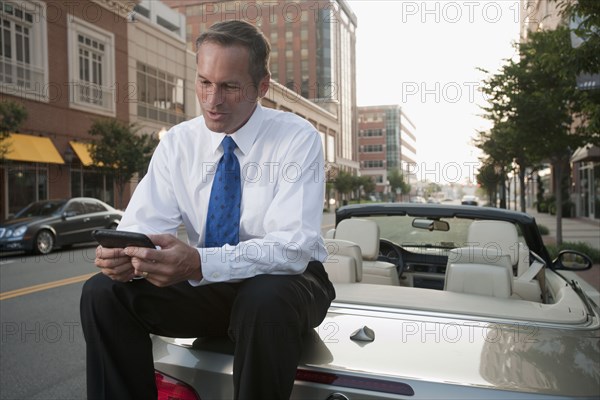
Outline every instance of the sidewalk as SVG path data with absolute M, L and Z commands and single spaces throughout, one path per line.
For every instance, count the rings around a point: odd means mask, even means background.
M 562 218 L 562 230 L 563 242 L 583 242 L 597 249 L 600 249 L 600 219 L 574 218 Z M 548 213 L 539 213 L 534 209 L 527 209 L 527 213 L 535 217 L 537 224 L 549 228 L 550 234 L 543 237 L 545 243 L 554 243 L 556 239 L 556 216 Z
M 562 218 L 562 232 L 563 242 L 583 242 L 596 249 L 600 249 L 600 220 L 596 219 L 595 220 L 582 218 Z M 548 213 L 539 213 L 534 209 L 528 209 L 527 213 L 531 215 L 535 218 L 538 225 L 542 225 L 549 229 L 549 234 L 542 236 L 544 243 L 549 244 L 555 243 L 556 239 L 556 216 Z M 594 264 L 591 269 L 577 273 L 581 278 L 600 291 L 600 264 Z

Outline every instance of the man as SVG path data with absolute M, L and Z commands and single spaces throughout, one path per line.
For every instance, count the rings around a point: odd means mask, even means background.
M 252 25 L 241 21 L 226 21 L 214 25 L 197 39 L 197 94 L 203 115 L 173 127 L 161 141 L 154 154 L 147 174 L 138 185 L 118 229 L 147 233 L 158 249 L 136 248 L 97 248 L 95 262 L 102 272 L 85 283 L 81 300 L 81 319 L 87 346 L 87 382 L 89 399 L 156 399 L 150 333 L 172 337 L 229 336 L 235 344 L 233 379 L 235 397 L 239 399 L 287 399 L 290 395 L 301 350 L 301 336 L 322 321 L 335 294 L 321 263 L 326 254 L 320 232 L 324 184 L 324 165 L 320 136 L 309 123 L 293 114 L 262 108 L 258 101 L 268 91 L 270 78 L 268 67 L 270 47 L 263 35 Z M 183 222 L 188 235 L 189 245 L 175 238 L 177 229 Z M 221 181 L 240 176 L 242 182 L 221 187 Z M 224 211 L 235 220 L 229 229 L 230 222 L 218 222 Z M 232 200 L 217 207 L 212 205 L 224 200 L 222 194 L 230 191 Z M 220 171 L 221 162 L 230 166 Z

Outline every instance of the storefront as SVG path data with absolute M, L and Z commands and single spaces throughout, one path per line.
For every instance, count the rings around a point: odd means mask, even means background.
M 64 160 L 50 138 L 37 136 L 13 133 L 6 139 L 7 145 L 7 151 L 2 162 L 1 176 L 2 180 L 2 208 L 0 212 L 3 218 L 17 211 L 33 201 L 48 199 L 51 193 L 50 189 L 51 183 L 59 180 L 64 173 Z
M 1 164 L 0 175 L 0 193 L 1 197 L 0 220 L 6 218 L 32 202 L 54 198 L 89 197 L 96 198 L 114 206 L 115 192 L 113 178 L 94 167 L 89 151 L 89 144 L 73 141 L 69 142 L 70 150 L 61 155 L 51 138 L 24 134 L 12 133 L 6 140 L 8 144 L 7 151 Z
M 114 206 L 115 193 L 113 177 L 93 168 L 94 164 L 90 154 L 90 144 L 70 140 L 69 144 L 76 158 L 69 152 L 70 164 L 70 192 L 73 197 L 79 196 L 96 198 Z
M 576 207 L 576 216 L 594 219 L 600 219 L 600 148 L 595 146 L 587 145 L 576 150 L 570 160 L 573 165 L 574 187 L 573 193 Z

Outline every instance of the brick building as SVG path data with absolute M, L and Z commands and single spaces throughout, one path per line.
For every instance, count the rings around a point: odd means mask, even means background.
M 392 169 L 402 172 L 407 183 L 414 183 L 415 177 L 411 175 L 411 166 L 416 164 L 416 128 L 399 105 L 381 105 L 379 106 L 367 106 L 358 108 L 358 123 L 359 133 L 358 137 L 360 174 L 366 176 L 371 176 L 376 183 L 376 197 L 382 198 L 389 193 L 388 174 Z
M 231 19 L 245 20 L 258 26 L 272 45 L 271 62 L 270 67 L 273 81 L 283 85 L 300 96 L 313 102 L 339 119 L 339 129 L 324 132 L 326 152 L 334 161 L 333 168 L 358 173 L 356 133 L 356 83 L 355 52 L 357 19 L 350 7 L 350 3 L 344 0 L 300 1 L 295 2 L 283 1 L 265 2 L 251 1 L 170 0 L 163 0 L 166 4 L 186 15 L 188 48 L 195 50 L 195 40 L 203 31 L 215 22 Z

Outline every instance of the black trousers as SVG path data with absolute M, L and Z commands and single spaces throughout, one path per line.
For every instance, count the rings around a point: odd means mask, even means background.
M 212 337 L 228 335 L 235 344 L 233 379 L 235 398 L 263 400 L 274 399 L 288 399 L 291 393 L 301 351 L 302 335 L 322 322 L 335 293 L 321 263 L 312 261 L 302 275 L 260 275 L 238 283 L 218 283 L 194 287 L 185 282 L 161 289 L 143 280 L 124 283 L 116 282 L 100 273 L 88 280 L 83 287 L 80 308 L 83 332 L 86 342 L 88 399 L 148 400 L 157 398 L 150 334 L 172 337 Z

